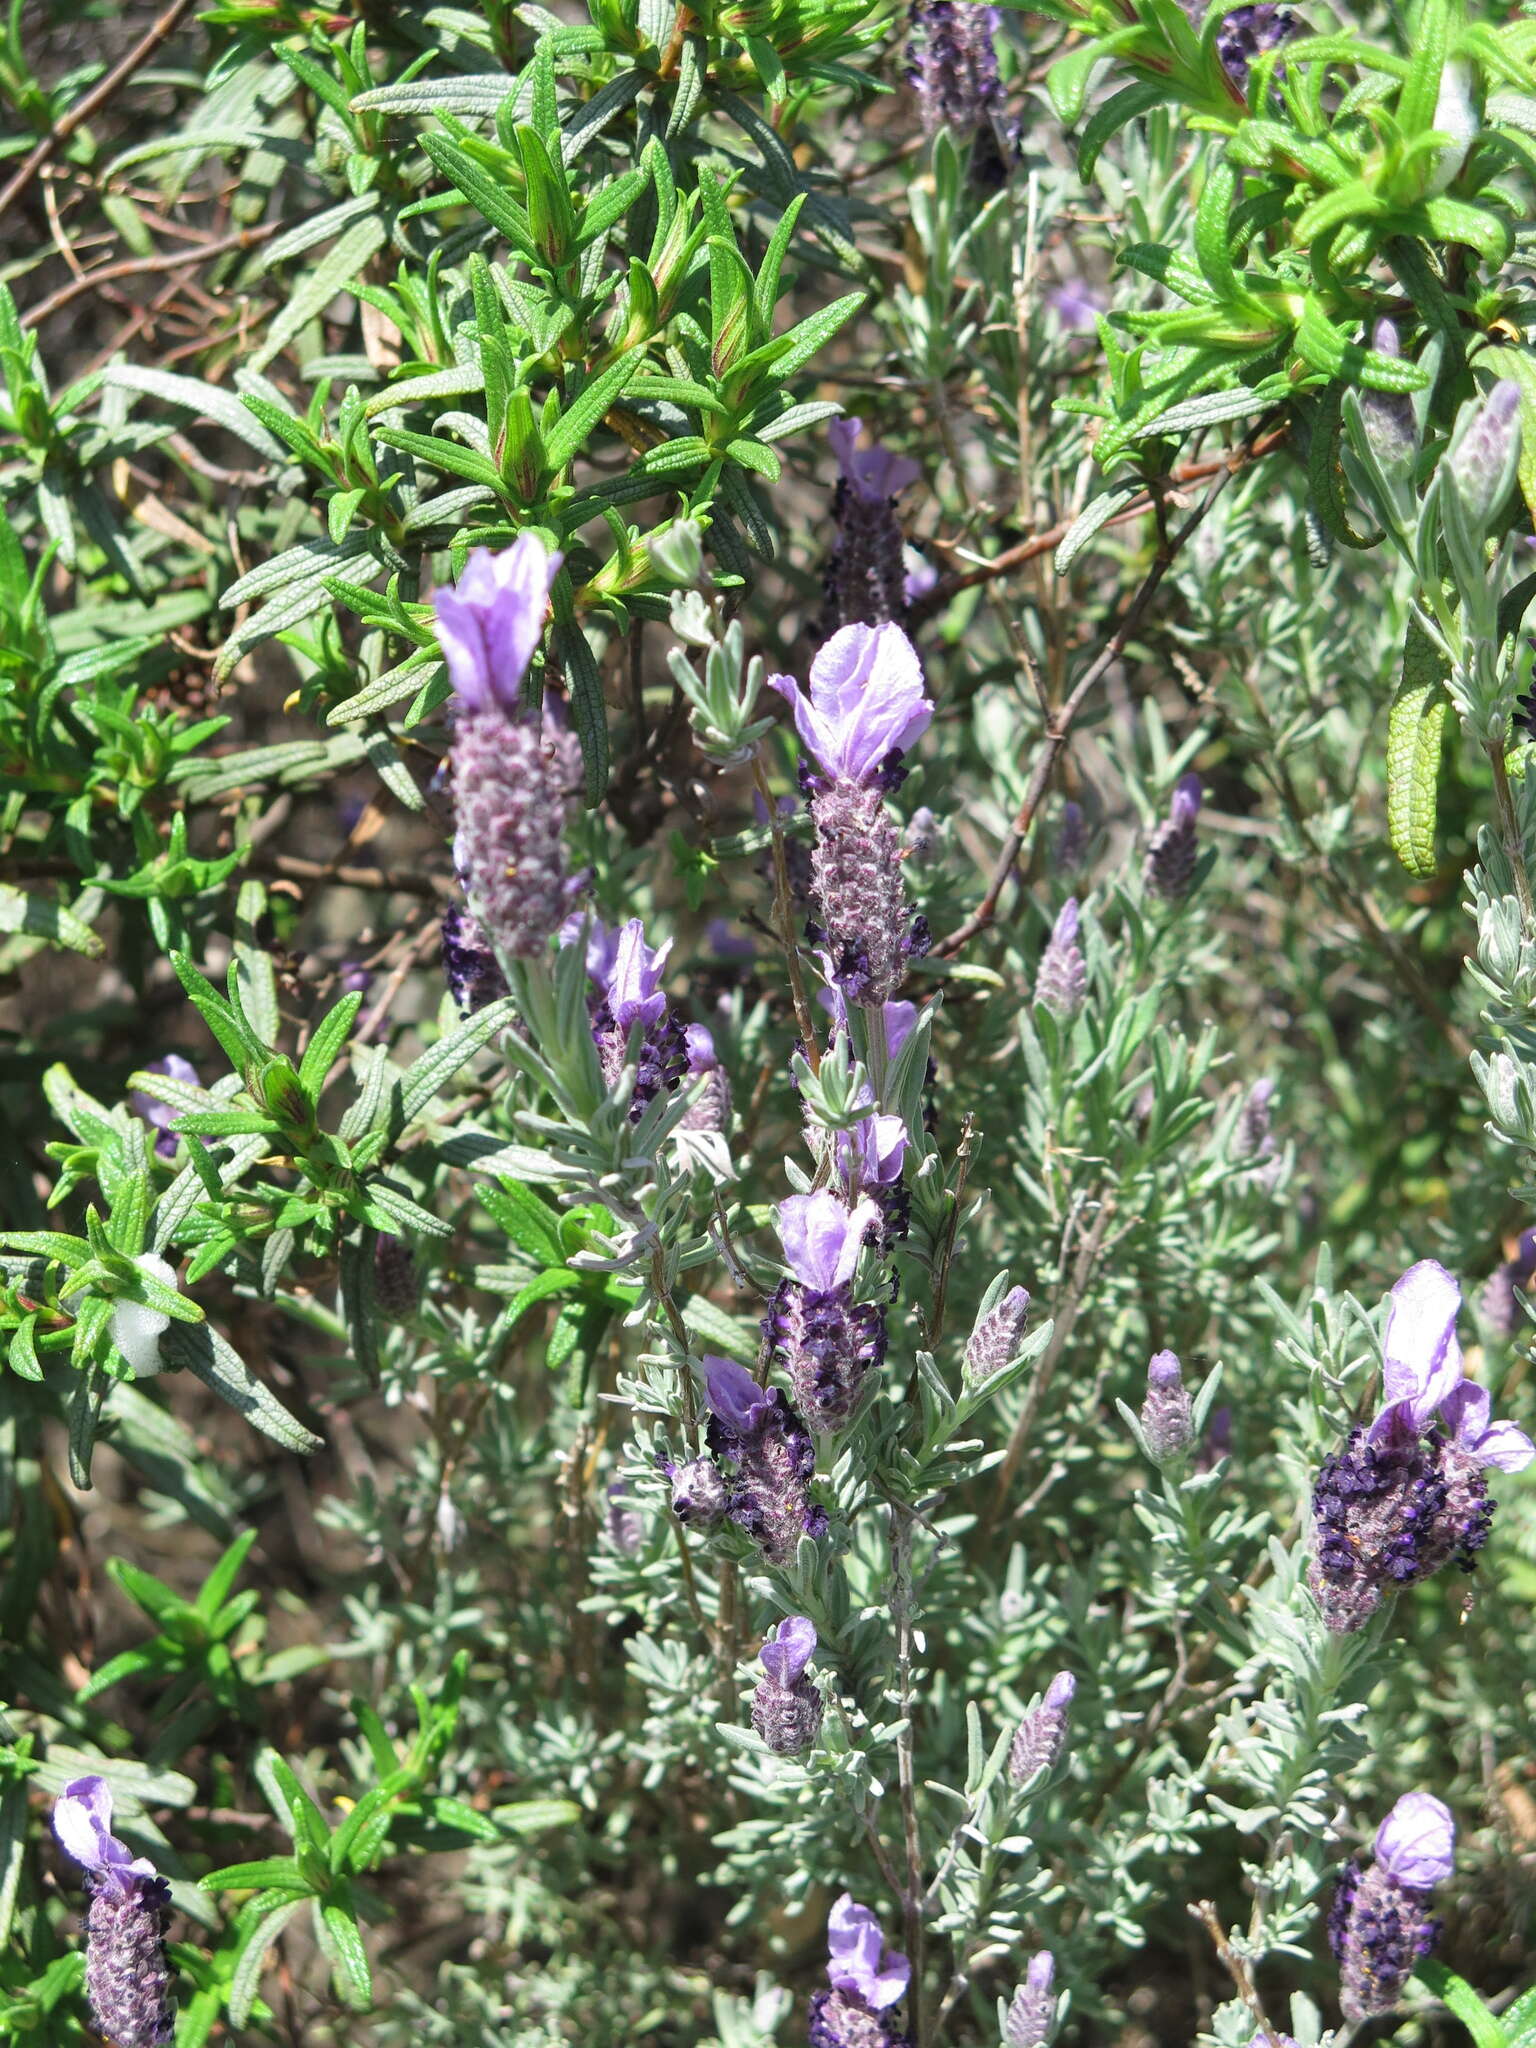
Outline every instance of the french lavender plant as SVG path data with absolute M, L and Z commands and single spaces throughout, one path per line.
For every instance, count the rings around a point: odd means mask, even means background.
M 1427 1910 L 1431 1893 L 1453 1875 L 1455 1832 L 1453 1817 L 1440 1799 L 1418 1791 L 1400 1797 L 1377 1831 L 1371 1865 L 1349 1864 L 1340 1875 L 1328 1916 L 1328 1939 L 1340 1969 L 1341 2002 L 1345 2018 L 1356 2023 L 1390 2011 L 1398 2002 L 1417 1961 L 1431 1953 L 1440 1934 L 1440 1924 Z
M 876 1915 L 845 1892 L 834 1902 L 827 1923 L 829 1989 L 816 1992 L 809 2003 L 808 2048 L 907 2048 L 908 2040 L 891 2013 L 903 1998 L 911 1980 L 911 1959 L 887 1947 Z
M 171 1972 L 164 1941 L 170 1902 L 169 1888 L 146 1857 L 135 1857 L 111 1831 L 113 1799 L 106 1781 L 96 1775 L 72 1780 L 54 1804 L 53 1829 L 62 1849 L 85 1873 L 90 1895 L 86 1942 L 86 1984 L 93 2017 L 102 2036 L 116 2048 L 169 2048 L 176 2026 Z
M 916 651 L 899 626 L 852 624 L 834 634 L 812 661 L 809 695 L 787 674 L 768 679 L 792 705 L 797 732 L 817 765 L 808 780 L 815 838 L 811 879 L 831 978 L 848 1003 L 877 1014 L 899 993 L 910 959 L 928 950 L 927 926 L 907 909 L 899 831 L 884 805 L 885 793 L 901 779 L 901 757 L 927 729 L 933 716 Z

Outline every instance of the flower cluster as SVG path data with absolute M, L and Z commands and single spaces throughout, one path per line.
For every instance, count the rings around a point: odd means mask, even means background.
M 1010 1781 L 1019 1789 L 1029 1785 L 1041 1772 L 1054 1769 L 1066 1752 L 1071 1707 L 1076 1693 L 1076 1680 L 1069 1672 L 1060 1672 L 1052 1679 L 1039 1703 L 1026 1714 L 1019 1724 L 1010 1747 L 1008 1766 Z
M 807 1486 L 816 1464 L 815 1445 L 801 1418 L 780 1389 L 765 1389 L 738 1363 L 710 1355 L 702 1361 L 710 1415 L 706 1435 L 710 1452 L 734 1469 L 727 1480 L 726 1514 L 750 1535 L 770 1563 L 782 1565 L 792 1560 L 801 1534 L 819 1539 L 827 1529 L 827 1514 L 811 1497 Z
M 1536 1455 L 1536 1445 L 1512 1422 L 1491 1423 L 1488 1391 L 1465 1378 L 1455 1326 L 1461 1298 L 1456 1280 L 1438 1263 L 1426 1259 L 1409 1270 L 1393 1287 L 1384 1342 L 1384 1407 L 1367 1428 L 1357 1428 L 1321 1468 L 1314 1488 L 1315 1554 L 1307 1576 L 1330 1630 L 1347 1633 L 1361 1627 L 1387 1596 L 1434 1573 L 1453 1560 L 1469 1570 L 1488 1535 L 1493 1513 L 1485 1469 L 1522 1470 Z
M 87 1918 L 86 1987 L 96 2027 L 113 2048 L 167 2048 L 176 2030 L 170 1968 L 165 1951 L 165 1929 L 170 1900 L 169 1888 L 146 1857 L 132 1857 L 126 1845 L 111 1833 L 113 1802 L 109 1787 L 99 1775 L 72 1780 L 54 1805 L 53 1828 L 61 1847 L 86 1873 L 91 1895 Z
M 821 1697 L 807 1674 L 818 1640 L 814 1624 L 806 1617 L 789 1617 L 779 1623 L 758 1654 L 765 1675 L 754 1692 L 751 1707 L 752 1724 L 769 1749 L 780 1755 L 797 1755 L 814 1745 L 824 1713 Z
M 1150 1456 L 1159 1466 L 1179 1463 L 1187 1453 L 1192 1439 L 1192 1410 L 1190 1396 L 1183 1383 L 1180 1361 L 1172 1351 L 1164 1350 L 1154 1355 L 1149 1363 L 1147 1375 L 1147 1394 L 1139 1418 Z
M 911 1978 L 911 1963 L 905 1955 L 887 1948 L 876 1915 L 844 1892 L 832 1907 L 828 1921 L 828 1976 L 831 1988 L 812 1995 L 808 2028 L 809 2048 L 906 2048 L 907 2038 L 889 2015 L 905 1994 Z
M 1453 1874 L 1455 1830 L 1452 1816 L 1442 1802 L 1427 1793 L 1410 1793 L 1400 1797 L 1376 1833 L 1372 1865 L 1351 1864 L 1341 1873 L 1328 1918 L 1328 1940 L 1340 1967 L 1342 2009 L 1347 2020 L 1356 2023 L 1391 2010 L 1416 1962 L 1433 1950 L 1440 1924 L 1426 1911 L 1430 1893 Z
M 766 1357 L 786 1373 L 801 1410 L 815 1433 L 826 1434 L 846 1426 L 857 1405 L 866 1373 L 883 1361 L 886 1341 L 884 1310 L 877 1304 L 854 1302 L 853 1285 L 860 1252 L 868 1233 L 880 1225 L 880 1211 L 867 1196 L 849 1208 L 829 1189 L 814 1194 L 791 1196 L 777 1206 L 778 1229 L 790 1273 L 775 1292 L 762 1324 Z
M 854 1006 L 877 1010 L 897 995 L 911 957 L 927 952 L 927 926 L 907 910 L 900 835 L 884 804 L 884 793 L 900 777 L 900 757 L 928 727 L 933 713 L 916 653 L 900 626 L 852 624 L 839 630 L 820 650 L 811 664 L 809 696 L 787 675 L 768 679 L 793 706 L 797 731 L 820 771 L 809 779 L 815 840 L 811 880 L 831 979 Z
M 1181 777 L 1174 790 L 1168 817 L 1156 828 L 1148 842 L 1143 865 L 1143 881 L 1148 892 L 1167 901 L 1177 901 L 1187 896 L 1193 881 L 1198 855 L 1196 824 L 1202 800 L 1202 786 L 1198 775 L 1191 773 Z
M 877 443 L 861 450 L 858 445 L 864 423 L 856 417 L 832 422 L 827 434 L 841 471 L 832 506 L 838 534 L 825 577 L 828 633 L 857 622 L 870 626 L 903 621 L 914 594 L 906 544 L 896 510 L 898 496 L 921 475 L 917 463 L 894 455 Z

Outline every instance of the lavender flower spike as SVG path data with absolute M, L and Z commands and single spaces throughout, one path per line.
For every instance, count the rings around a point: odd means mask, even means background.
M 790 1275 L 776 1291 L 762 1325 L 767 1355 L 785 1371 L 812 1430 L 824 1435 L 845 1426 L 856 1408 L 866 1374 L 883 1360 L 886 1343 L 883 1307 L 854 1303 L 852 1283 L 863 1241 L 882 1221 L 876 1203 L 864 1196 L 851 1210 L 829 1189 L 814 1194 L 791 1196 L 779 1205 L 778 1226 Z
M 472 912 L 451 905 L 441 919 L 441 939 L 444 974 L 450 993 L 462 1017 L 467 1018 L 508 993 L 506 980 L 486 933 Z
M 688 1050 L 683 1028 L 671 1014 L 661 984 L 671 940 L 654 949 L 645 942 L 642 920 L 631 919 L 615 934 L 606 934 L 599 924 L 587 944 L 588 967 L 602 993 L 592 1013 L 592 1029 L 605 1082 L 611 1088 L 617 1083 L 628 1061 L 630 1034 L 637 1025 L 643 1028 L 628 1116 L 637 1122 L 656 1094 L 673 1089 L 688 1071 Z M 574 921 L 562 929 L 562 940 L 573 934 Z
M 1040 1951 L 1033 1956 L 1028 1966 L 1025 1981 L 1018 1987 L 1008 2009 L 1004 2030 L 1005 2048 L 1045 2048 L 1056 2025 L 1056 1998 L 1054 1992 L 1054 1959 L 1050 1951 Z
M 828 1975 L 832 1989 L 814 1994 L 809 2008 L 808 2048 L 903 2048 L 906 2038 L 885 2015 L 906 1993 L 912 1972 L 908 1957 L 886 1948 L 876 1915 L 844 1892 L 834 1904 L 828 1918 Z
M 175 1156 L 180 1140 L 170 1127 L 182 1112 L 173 1105 L 162 1102 L 136 1089 L 128 1096 L 128 1105 L 131 1111 L 156 1129 L 155 1150 L 158 1156 L 169 1159 Z M 145 1070 L 195 1087 L 199 1085 L 198 1075 L 192 1064 L 179 1054 L 171 1053 L 148 1064 Z
M 176 2026 L 164 1936 L 170 1891 L 147 1858 L 131 1856 L 125 1844 L 111 1833 L 112 1795 L 104 1778 L 90 1775 L 70 1782 L 55 1804 L 52 1827 L 63 1850 L 86 1871 L 91 1897 L 87 1918 L 86 1985 L 93 2018 L 100 2033 L 117 2048 L 168 2048 Z
M 564 832 L 581 779 L 580 748 L 555 707 L 547 703 L 542 725 L 527 718 L 509 716 L 496 706 L 467 710 L 457 719 L 452 755 L 456 817 L 455 862 L 476 919 L 501 960 L 543 956 L 582 886 L 568 871 Z
M 824 1717 L 821 1697 L 806 1675 L 818 1641 L 814 1624 L 806 1617 L 789 1617 L 782 1621 L 761 1648 L 760 1659 L 765 1675 L 754 1693 L 751 1709 L 752 1724 L 770 1750 L 779 1755 L 798 1755 L 813 1745 Z
M 1328 1941 L 1340 1966 L 1342 2011 L 1354 2023 L 1392 2010 L 1416 1962 L 1433 1950 L 1440 1924 L 1426 1912 L 1430 1891 L 1453 1874 L 1455 1829 L 1450 1811 L 1432 1795 L 1412 1792 L 1399 1799 L 1377 1832 L 1373 1866 L 1348 1865 L 1342 1872 L 1328 1918 Z
M 791 704 L 799 737 L 829 780 L 863 786 L 874 784 L 892 753 L 908 751 L 932 721 L 934 706 L 925 694 L 922 670 L 914 647 L 898 625 L 849 624 L 833 634 L 812 660 L 808 696 L 789 675 L 772 675 L 767 681 Z
M 1000 18 L 998 9 L 969 0 L 917 0 L 913 17 L 915 33 L 909 52 L 909 76 L 918 96 L 925 130 L 931 135 L 946 124 L 963 135 L 976 131 L 1003 103 L 994 39 Z
M 736 1468 L 727 1482 L 726 1513 L 756 1541 L 768 1562 L 783 1565 L 793 1557 L 801 1534 L 819 1539 L 827 1529 L 827 1515 L 809 1496 L 808 1481 L 815 1468 L 815 1446 L 801 1419 L 779 1388 L 765 1389 L 740 1364 L 712 1355 L 703 1360 L 706 1395 L 712 1413 L 705 1432 L 710 1453 Z
M 1190 772 L 1179 779 L 1173 795 L 1168 818 L 1156 828 L 1148 844 L 1143 867 L 1144 885 L 1150 893 L 1169 901 L 1178 901 L 1189 893 L 1197 858 L 1196 822 L 1202 799 L 1202 787 L 1199 776 Z
M 537 534 L 525 531 L 510 548 L 495 554 L 483 547 L 471 551 L 457 586 L 437 593 L 434 602 L 439 640 L 458 703 L 467 712 L 515 711 L 519 705 L 521 685 L 542 634 L 549 590 L 564 558 L 559 552 L 547 552 Z
M 841 471 L 833 506 L 839 536 L 824 578 L 830 631 L 859 622 L 872 626 L 904 618 L 908 601 L 904 539 L 895 508 L 896 496 L 920 475 L 918 465 L 874 443 L 862 451 L 857 445 L 864 424 L 858 418 L 833 421 L 827 433 Z
M 732 1100 L 729 1078 L 718 1057 L 712 1035 L 704 1025 L 690 1024 L 683 1028 L 687 1078 L 695 1080 L 702 1078 L 703 1083 L 697 1099 L 684 1113 L 680 1127 L 685 1130 L 724 1133 L 731 1122 Z
M 1065 1754 L 1069 1730 L 1069 1715 L 1076 1689 L 1076 1681 L 1070 1673 L 1060 1672 L 1052 1680 L 1039 1704 L 1025 1715 L 1019 1726 L 1010 1749 L 1008 1770 L 1011 1783 L 1019 1789 L 1029 1785 L 1040 1772 L 1053 1769 Z
M 1188 1453 L 1192 1437 L 1192 1410 L 1190 1396 L 1183 1383 L 1180 1361 L 1172 1351 L 1162 1350 L 1149 1361 L 1147 1376 L 1147 1394 L 1139 1418 L 1151 1458 L 1160 1466 L 1179 1464 Z
M 1014 1287 L 977 1321 L 967 1345 L 964 1361 L 964 1379 L 972 1386 L 982 1385 L 1010 1363 L 1018 1353 L 1030 1300 L 1029 1292 L 1022 1287 Z
M 1498 1267 L 1485 1283 L 1478 1297 L 1477 1308 L 1479 1319 L 1490 1334 L 1505 1343 L 1511 1342 L 1524 1325 L 1519 1296 L 1536 1274 L 1536 1230 L 1527 1229 L 1520 1237 L 1514 1257 Z
M 1087 992 L 1087 968 L 1079 940 L 1079 910 L 1076 898 L 1069 898 L 1057 915 L 1049 941 L 1041 957 L 1034 990 L 1034 1004 L 1046 1008 L 1064 1022 L 1070 1021 L 1081 1008 Z

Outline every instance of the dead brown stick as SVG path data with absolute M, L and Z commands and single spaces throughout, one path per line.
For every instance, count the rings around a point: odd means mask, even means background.
M 194 0 L 172 0 L 172 4 L 157 18 L 142 38 L 104 78 L 63 113 L 31 152 L 0 194 L 0 218 L 6 213 L 50 156 L 138 70 L 178 25 L 191 8 Z
M 81 295 L 102 285 L 137 275 L 191 269 L 222 254 L 252 248 L 273 237 L 286 223 L 280 219 L 243 229 L 198 247 L 144 258 L 125 259 L 78 275 L 26 313 L 22 325 L 33 329 Z

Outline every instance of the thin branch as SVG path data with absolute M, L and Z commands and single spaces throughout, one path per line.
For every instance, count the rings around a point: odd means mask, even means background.
M 246 250 L 261 245 L 289 223 L 280 218 L 229 234 L 194 249 L 162 253 L 154 256 L 120 260 L 80 274 L 28 311 L 21 324 L 33 329 L 80 296 L 102 285 L 133 276 L 192 269 L 223 254 Z
M 890 1606 L 897 1633 L 898 1712 L 901 1732 L 897 1735 L 898 1781 L 905 1850 L 905 1881 L 901 1889 L 905 1947 L 912 1966 L 909 1994 L 912 2048 L 925 2048 L 925 2019 L 922 2001 L 924 1896 L 921 1837 L 916 1803 L 913 1668 L 912 1516 L 903 1502 L 890 1502 L 892 1583 Z
M 150 27 L 142 38 L 104 78 L 70 107 L 53 124 L 0 193 L 0 218 L 7 212 L 49 157 L 117 91 L 149 58 L 191 9 L 195 0 L 175 0 Z
M 1200 1901 L 1187 1907 L 1191 1916 L 1204 1925 L 1211 1938 L 1219 1959 L 1231 1978 L 1243 2003 L 1247 2006 L 1268 2048 L 1283 2048 L 1284 2038 L 1268 2019 L 1245 1961 L 1231 1947 L 1211 1901 Z

